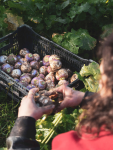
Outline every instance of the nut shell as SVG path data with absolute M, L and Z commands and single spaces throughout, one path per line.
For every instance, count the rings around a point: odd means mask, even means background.
M 33 78 L 39 75 L 39 72 L 35 69 L 34 68 L 31 72 L 31 77 Z
M 33 54 L 32 53 L 28 53 L 25 55 L 25 59 L 29 62 L 33 61 Z
M 26 62 L 28 61 L 24 58 L 22 58 L 18 61 L 21 62 L 22 64 Z
M 50 65 L 49 61 L 50 55 L 46 55 L 43 59 L 43 65 L 45 66 L 49 66 Z
M 26 54 L 30 52 L 29 51 L 27 48 L 22 48 L 24 49 L 21 49 L 19 53 L 21 57 L 22 55 L 24 58 Z
M 21 69 L 21 67 L 22 63 L 20 62 L 16 62 L 15 66 L 13 66 L 17 69 Z
M 70 69 L 66 69 L 68 73 L 68 77 L 70 77 L 74 74 L 73 73 Z
M 2 65 L 1 70 L 2 70 L 7 73 L 10 74 L 12 70 L 12 68 L 10 64 L 6 63 Z
M 13 54 L 10 54 L 7 59 L 7 60 L 9 64 L 14 65 L 18 60 L 17 56 Z
M 31 81 L 32 86 L 33 85 L 38 86 L 38 83 L 40 79 L 38 77 L 34 77 Z
M 46 66 L 42 66 L 42 68 L 41 66 L 39 70 L 40 74 L 42 74 L 46 75 L 47 73 L 47 67 Z
M 44 81 L 45 77 L 43 74 L 42 74 L 39 74 L 38 77 L 42 78 Z
M 40 55 L 38 54 L 33 54 L 33 59 L 36 61 L 40 61 Z
M 58 55 L 54 54 L 53 56 L 52 54 L 49 58 L 49 59 L 50 64 L 52 60 L 60 60 L 60 57 Z
M 53 72 L 55 72 L 62 67 L 62 62 L 59 60 L 51 60 L 50 65 L 51 68 Z
M 21 70 L 19 69 L 14 69 L 13 71 L 12 69 L 11 76 L 14 78 L 19 78 L 21 75 Z
M 20 81 L 24 80 L 25 81 L 29 83 L 31 82 L 31 74 L 29 73 L 25 73 L 20 76 Z
M 23 73 L 27 73 L 31 72 L 32 68 L 28 62 L 24 62 L 21 66 L 21 70 Z
M 70 83 L 68 81 L 64 80 L 60 80 L 58 83 L 59 87 L 61 85 L 66 85 L 66 86 Z
M 74 80 L 75 81 L 78 77 L 78 75 L 77 74 L 73 74 L 71 78 L 70 79 L 71 84 Z
M 56 79 L 59 80 L 64 80 L 68 78 L 68 74 L 67 70 L 62 68 L 63 69 L 61 69 L 56 72 Z
M 8 58 L 7 56 L 3 55 L 1 56 L 0 57 L 0 65 L 6 63 Z
M 48 80 L 46 81 L 47 85 L 46 89 L 49 90 L 53 88 L 55 88 L 55 83 L 50 80 Z
M 53 72 L 50 72 L 47 76 L 46 74 L 45 80 L 47 81 L 48 80 L 52 80 L 50 81 L 55 82 L 55 77 Z
M 52 70 L 50 66 L 47 67 L 47 71 L 48 73 L 52 72 Z
M 39 90 L 44 90 L 46 87 L 46 82 L 42 79 L 40 79 L 38 83 Z
M 30 65 L 33 69 L 39 69 L 40 67 L 40 63 L 36 61 L 32 61 L 31 60 Z
M 27 82 L 23 80 L 21 81 L 19 81 L 19 83 L 26 87 L 28 86 L 28 82 Z
M 31 84 L 30 83 L 27 87 L 29 90 L 33 88 L 36 88 L 36 86 Z

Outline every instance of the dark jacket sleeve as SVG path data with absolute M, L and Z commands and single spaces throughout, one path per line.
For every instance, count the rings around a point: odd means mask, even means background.
M 39 144 L 35 139 L 36 130 L 35 126 L 35 122 L 36 122 L 34 118 L 30 117 L 26 117 L 28 116 L 25 117 L 21 117 L 17 118 L 16 122 L 15 123 L 14 127 L 13 127 L 9 137 L 7 138 L 6 143 L 8 149 L 12 150 L 16 149 L 20 149 L 21 150 L 21 149 L 25 150 L 23 149 L 35 150 L 39 150 L 40 148 Z
M 81 103 L 80 102 L 80 106 L 81 108 L 85 106 L 89 103 L 90 99 L 85 99 L 85 98 L 94 94 L 95 93 L 87 91 L 86 93 L 85 91 L 85 94 Z

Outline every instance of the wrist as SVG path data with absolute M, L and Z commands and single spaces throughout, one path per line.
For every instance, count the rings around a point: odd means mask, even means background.
M 75 107 L 81 104 L 83 100 L 85 93 L 84 92 L 76 91 L 75 92 L 75 96 L 74 97 L 76 98 L 75 103 Z

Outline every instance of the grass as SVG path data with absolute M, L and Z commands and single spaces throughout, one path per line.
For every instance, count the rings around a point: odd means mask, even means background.
M 14 125 L 15 121 L 17 117 L 18 111 L 19 103 L 15 102 L 12 97 L 11 99 L 5 92 L 1 91 L 0 92 L 0 148 L 2 147 L 6 147 L 6 139 L 9 135 L 11 130 Z

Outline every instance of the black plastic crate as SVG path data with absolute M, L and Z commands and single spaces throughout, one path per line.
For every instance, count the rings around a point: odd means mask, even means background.
M 23 25 L 19 27 L 18 28 L 18 29 L 12 33 L 11 33 L 0 39 L 0 44 L 6 42 L 4 43 L 8 43 L 5 46 L 0 48 L 0 55 L 4 55 L 2 54 L 8 55 L 11 53 L 15 54 L 17 55 L 22 48 L 27 48 L 29 49 L 31 53 L 37 53 L 41 56 L 41 60 L 45 55 L 50 54 L 48 55 L 54 54 L 58 54 L 56 55 L 60 56 L 63 66 L 70 69 L 74 72 L 74 71 L 78 71 L 79 72 L 81 68 L 84 64 L 87 65 L 93 60 L 90 60 L 84 59 L 63 48 L 57 44 L 38 34 L 32 30 L 32 28 L 27 25 Z M 14 100 L 19 101 L 23 96 L 27 95 L 27 94 L 29 90 L 25 87 L 22 85 L 18 83 L 11 77 L 0 69 L 0 87 L 1 89 L 6 91 L 6 92 L 11 98 L 12 96 Z M 83 87 L 83 83 L 77 79 L 77 80 L 73 82 L 73 84 L 75 87 L 79 84 L 80 85 L 76 88 L 79 90 Z

